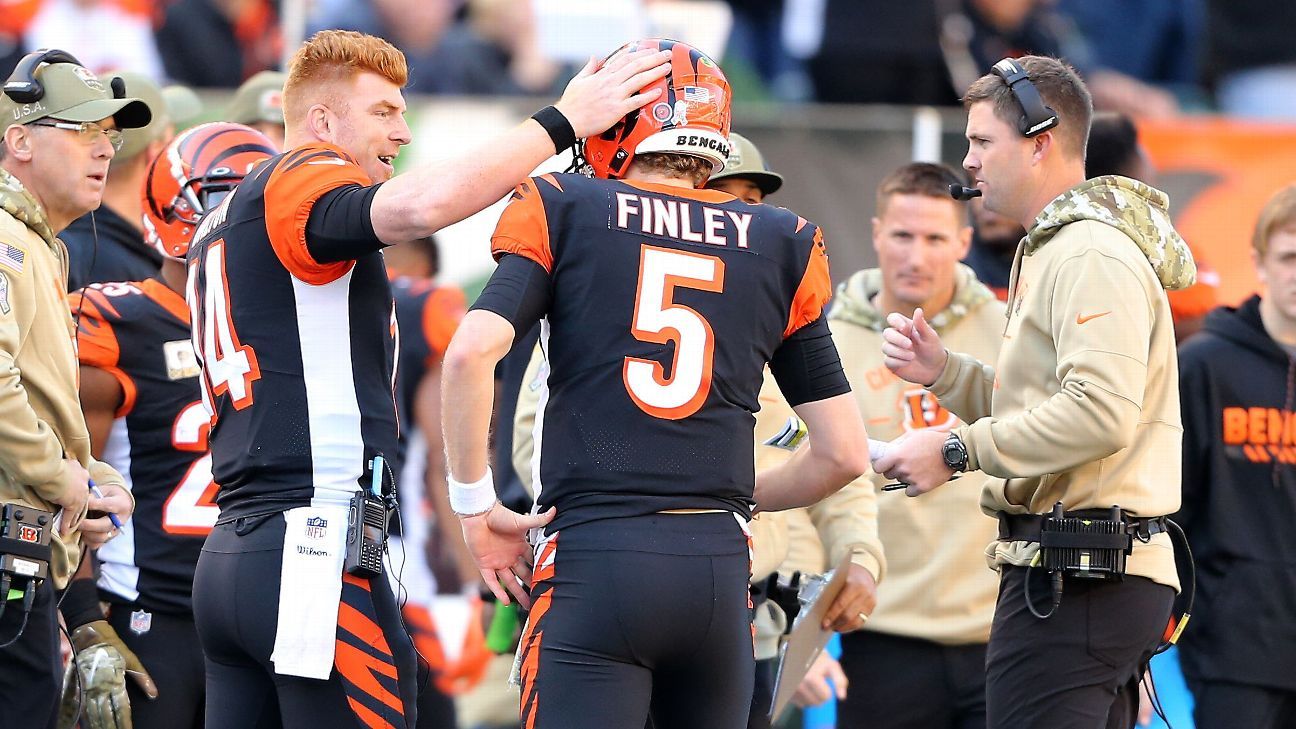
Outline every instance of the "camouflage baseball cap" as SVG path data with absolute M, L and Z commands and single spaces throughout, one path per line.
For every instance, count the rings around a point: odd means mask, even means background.
M 142 153 L 151 143 L 160 139 L 167 133 L 171 120 L 168 105 L 158 85 L 146 75 L 129 71 L 116 71 L 105 75 L 109 78 L 115 76 L 122 79 L 127 93 L 142 100 L 152 112 L 152 117 L 149 123 L 141 127 L 123 130 L 123 145 L 110 163 L 110 167 L 118 167 Z
M 760 151 L 751 141 L 739 134 L 731 132 L 729 137 L 730 143 L 730 153 L 723 171 L 711 177 L 708 182 L 729 178 L 747 179 L 757 185 L 764 195 L 770 195 L 780 189 L 784 181 L 781 175 L 770 170 Z
M 6 127 L 17 124 L 26 124 L 44 118 L 53 118 L 74 122 L 94 122 L 113 117 L 117 127 L 123 129 L 139 128 L 148 125 L 152 118 L 152 113 L 147 103 L 138 98 L 114 98 L 110 84 L 102 81 L 88 69 L 78 64 L 60 62 L 41 65 L 34 74 L 45 90 L 40 100 L 25 103 L 17 102 L 6 94 L 0 94 L 0 124 Z
M 172 122 L 180 129 L 189 127 L 204 111 L 203 102 L 196 92 L 189 87 L 177 84 L 172 84 L 162 88 L 162 95 Z
M 275 71 L 261 71 L 245 81 L 237 90 L 223 118 L 224 121 L 245 124 L 261 122 L 284 124 L 283 101 L 282 95 L 286 74 Z

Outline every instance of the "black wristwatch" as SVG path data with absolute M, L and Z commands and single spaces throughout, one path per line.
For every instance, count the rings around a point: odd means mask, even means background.
M 962 440 L 954 433 L 950 433 L 942 446 L 942 456 L 945 464 L 956 472 L 963 472 L 967 470 L 969 458 L 968 450 Z

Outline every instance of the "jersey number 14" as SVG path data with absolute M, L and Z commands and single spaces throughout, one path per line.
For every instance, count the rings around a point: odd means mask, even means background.
M 204 267 L 204 284 L 201 301 L 196 290 L 196 271 L 191 271 L 187 293 L 188 304 L 195 317 L 193 337 L 195 350 L 201 360 L 206 398 L 214 410 L 215 396 L 228 394 L 234 408 L 239 411 L 253 403 L 252 384 L 261 377 L 255 351 L 252 347 L 241 344 L 235 331 L 230 312 L 224 261 L 224 242 L 222 238 L 212 243 L 205 252 L 200 265 Z

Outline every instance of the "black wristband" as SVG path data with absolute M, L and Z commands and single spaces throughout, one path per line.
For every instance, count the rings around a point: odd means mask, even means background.
M 574 130 L 569 121 L 561 112 L 551 105 L 540 110 L 531 116 L 546 131 L 554 145 L 556 153 L 560 153 L 574 145 L 577 140 Z
M 104 620 L 105 616 L 100 606 L 96 582 L 90 578 L 73 579 L 66 589 L 60 601 L 59 610 L 62 614 L 70 632 L 80 626 L 97 620 Z

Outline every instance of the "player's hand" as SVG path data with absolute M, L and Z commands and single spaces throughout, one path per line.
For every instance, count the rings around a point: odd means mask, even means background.
M 835 695 L 838 700 L 843 700 L 847 697 L 848 680 L 839 663 L 826 652 L 821 652 L 803 678 L 792 698 L 792 702 L 800 708 L 820 705 L 826 702 Z
M 921 429 L 908 432 L 891 442 L 885 456 L 873 462 L 873 468 L 887 478 L 907 485 L 906 494 L 912 497 L 931 491 L 949 481 L 954 472 L 944 461 L 941 451 L 949 433 L 943 429 Z
M 543 514 L 525 515 L 512 511 L 497 501 L 488 512 L 460 519 L 465 541 L 486 584 L 501 603 L 511 605 L 510 592 L 523 607 L 530 607 L 529 588 L 531 577 L 531 549 L 526 540 L 527 531 L 550 524 L 557 512 L 553 507 Z
M 850 632 L 861 629 L 867 621 L 867 617 L 875 609 L 877 601 L 877 584 L 872 574 L 866 568 L 850 562 L 847 567 L 847 572 L 844 586 L 825 614 L 822 625 L 825 630 L 831 630 L 841 633 Z
M 88 518 L 81 523 L 80 528 L 85 544 L 91 548 L 98 548 L 117 535 L 118 530 L 107 513 L 115 514 L 123 524 L 129 519 L 133 511 L 134 501 L 122 485 L 114 483 L 106 483 L 98 486 L 103 498 L 91 494 L 88 504 L 89 513 L 102 513 L 95 518 Z
M 892 313 L 887 318 L 888 328 L 884 330 L 882 351 L 885 365 L 896 375 L 909 382 L 927 387 L 936 381 L 943 371 L 948 359 L 948 354 L 941 342 L 940 337 L 927 321 L 920 307 L 915 312 L 912 320 L 898 313 Z
M 615 124 L 627 114 L 655 100 L 661 93 L 656 89 L 646 93 L 638 93 L 641 89 L 666 75 L 670 68 L 670 52 L 640 49 L 629 53 L 622 53 L 604 63 L 593 57 L 568 84 L 561 98 L 554 106 L 568 119 L 578 139 L 600 134 Z
M 106 620 L 97 620 L 78 627 L 72 634 L 72 642 L 77 651 L 75 665 L 80 674 L 83 691 L 82 729 L 132 729 L 131 709 L 125 683 L 128 675 L 151 700 L 158 695 L 156 685 L 133 652 L 128 649 Z M 72 704 L 71 711 L 75 711 L 76 692 L 73 686 L 70 697 L 66 690 L 63 699 L 64 711 L 68 710 L 68 701 Z
M 67 536 L 78 528 L 86 512 L 90 496 L 89 489 L 89 473 L 76 459 L 64 458 L 65 466 L 61 494 L 53 502 L 63 508 L 63 514 L 60 523 L 60 536 Z

